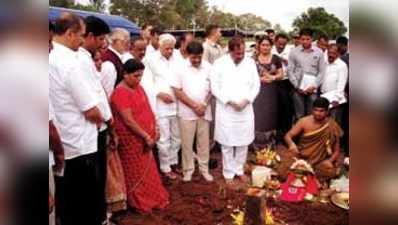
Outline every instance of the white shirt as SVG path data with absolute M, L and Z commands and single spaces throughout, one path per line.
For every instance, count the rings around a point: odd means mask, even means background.
M 215 121 L 215 139 L 223 145 L 232 146 L 245 146 L 250 144 L 254 139 L 254 115 L 252 103 L 259 92 L 260 86 L 260 81 L 254 60 L 246 56 L 237 66 L 233 61 L 229 53 L 216 60 L 211 71 L 211 88 L 212 94 L 217 98 Z M 240 112 L 234 110 L 232 106 L 226 105 L 230 100 L 240 104 L 243 100 L 248 100 L 250 103 Z
M 174 58 L 177 60 L 180 65 L 178 66 L 182 67 L 186 65 L 188 62 L 189 64 L 189 60 L 188 58 L 184 58 L 184 57 L 181 52 L 181 51 L 177 49 L 178 50 L 174 50 L 173 53 Z
M 114 89 L 115 84 L 117 77 L 117 71 L 113 63 L 109 61 L 106 61 L 102 63 L 101 68 L 101 80 L 102 86 L 103 86 L 108 97 L 109 99 Z M 120 59 L 123 63 L 122 55 L 118 52 L 111 46 L 109 46 L 108 49 L 115 53 Z
M 132 54 L 129 52 L 127 52 L 122 55 L 122 60 L 120 60 L 124 63 L 123 64 L 130 59 L 133 59 L 134 58 Z
M 153 112 L 154 112 L 155 116 L 157 116 L 156 114 L 157 108 L 156 110 L 157 92 L 155 86 L 155 84 L 154 77 L 150 68 L 149 69 L 147 58 L 144 57 L 144 59 L 142 61 L 145 66 L 143 77 L 141 79 L 140 85 L 142 86 L 148 98 Z
M 210 92 L 210 75 L 211 65 L 206 61 L 202 59 L 202 63 L 199 68 L 193 67 L 189 61 L 185 61 L 185 63 L 177 73 L 173 82 L 172 86 L 183 91 L 189 98 L 198 103 L 204 104 L 207 96 Z M 196 120 L 200 118 L 195 114 L 193 110 L 182 102 L 178 100 L 178 116 L 185 120 Z M 203 118 L 208 121 L 211 121 L 211 109 L 209 104 Z
M 93 92 L 96 93 L 99 100 L 98 108 L 103 116 L 104 121 L 111 120 L 112 116 L 111 110 L 109 105 L 107 96 L 103 87 L 101 83 L 101 74 L 99 74 L 95 66 L 91 53 L 82 47 L 80 47 L 78 52 L 79 60 L 81 64 L 81 68 L 85 78 L 87 79 L 87 83 L 89 83 L 91 87 Z M 101 125 L 100 131 L 104 131 L 107 127 L 105 122 Z
M 98 105 L 99 100 L 96 94 L 92 90 L 90 85 L 85 78 L 86 74 L 82 74 L 80 63 L 78 57 L 78 53 L 58 43 L 54 42 L 54 47 L 49 56 L 49 97 L 54 108 L 54 112 L 57 119 L 57 128 L 59 132 L 65 153 L 65 159 L 69 159 L 96 152 L 97 150 L 97 139 L 98 133 L 96 124 L 92 123 L 85 119 L 83 112 L 88 110 Z
M 284 74 L 283 79 L 284 80 L 288 79 L 287 72 L 287 65 L 285 65 L 283 61 L 285 60 L 288 61 L 289 56 L 291 48 L 291 47 L 286 46 L 282 52 L 280 54 L 277 50 L 275 46 L 272 49 L 272 54 L 274 54 L 278 56 L 282 59 L 282 62 L 283 76 Z
M 153 53 L 154 54 L 157 50 L 151 45 L 153 44 L 149 43 L 146 48 L 146 55 L 147 57 L 151 57 Z
M 345 87 L 348 79 L 348 70 L 347 66 L 341 59 L 337 58 L 332 64 L 327 61 L 326 72 L 321 86 L 321 90 L 322 96 L 327 98 L 331 102 L 336 101 L 341 104 L 347 101 L 344 92 Z
M 160 51 L 156 51 L 148 60 L 148 66 L 153 74 L 154 88 L 155 89 L 154 93 L 156 97 L 160 92 L 166 93 L 172 96 L 174 102 L 168 105 L 158 98 L 157 97 L 156 104 L 156 114 L 158 117 L 177 116 L 177 109 L 176 98 L 171 88 L 171 84 L 178 69 L 179 64 L 173 55 L 168 59 L 161 55 Z

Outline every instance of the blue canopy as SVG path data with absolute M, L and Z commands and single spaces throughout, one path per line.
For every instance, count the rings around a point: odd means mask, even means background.
M 62 12 L 68 12 L 73 13 L 79 15 L 83 17 L 86 17 L 91 15 L 100 18 L 106 22 L 112 29 L 117 27 L 126 29 L 127 30 L 133 35 L 139 35 L 140 31 L 140 29 L 136 24 L 125 18 L 120 16 L 91 12 L 79 10 L 63 8 L 59 7 L 49 7 L 48 18 L 51 22 L 53 22 L 59 17 Z

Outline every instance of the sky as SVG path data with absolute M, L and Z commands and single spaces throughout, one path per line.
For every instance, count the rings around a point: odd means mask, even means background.
M 279 23 L 284 30 L 288 31 L 292 30 L 292 26 L 293 20 L 304 12 L 310 7 L 324 7 L 326 11 L 333 14 L 341 20 L 349 29 L 349 0 L 207 0 L 210 6 L 217 6 L 221 10 L 225 12 L 229 12 L 237 15 L 247 13 L 251 13 L 261 17 L 269 21 L 273 24 Z

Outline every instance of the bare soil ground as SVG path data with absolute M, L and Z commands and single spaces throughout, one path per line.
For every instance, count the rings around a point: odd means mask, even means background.
M 226 186 L 222 177 L 221 153 L 216 151 L 212 153 L 212 158 L 218 159 L 218 167 L 210 171 L 216 180 L 210 183 L 206 182 L 196 170 L 191 183 L 184 183 L 181 179 L 174 181 L 164 180 L 164 184 L 169 192 L 171 204 L 164 211 L 154 211 L 149 215 L 141 215 L 132 211 L 118 217 L 117 222 L 118 225 L 232 225 L 232 219 L 230 215 L 234 209 L 238 208 L 242 209 L 246 200 L 245 195 L 248 185 L 236 180 L 233 186 Z M 308 202 L 296 203 L 289 203 L 270 198 L 267 201 L 267 206 L 273 210 L 275 219 L 281 220 L 290 225 L 343 225 L 348 224 L 349 212 L 335 206 L 331 203 Z

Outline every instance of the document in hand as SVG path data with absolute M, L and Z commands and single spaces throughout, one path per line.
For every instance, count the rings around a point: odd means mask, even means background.
M 347 102 L 347 101 L 343 94 L 341 95 L 336 94 L 336 92 L 332 91 L 331 92 L 327 92 L 321 95 L 321 97 L 323 97 L 329 100 L 330 103 L 334 102 L 332 101 L 337 101 L 339 104 L 340 105 Z M 330 104 L 330 108 L 333 108 L 333 106 L 334 105 Z
M 303 91 L 310 87 L 311 86 L 316 86 L 316 76 L 312 76 L 314 75 L 304 73 L 303 77 L 301 81 L 299 89 L 303 90 Z

